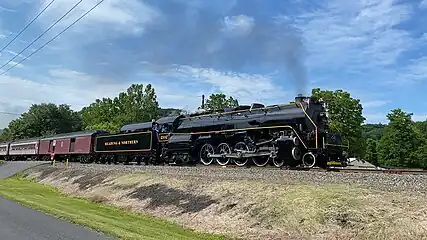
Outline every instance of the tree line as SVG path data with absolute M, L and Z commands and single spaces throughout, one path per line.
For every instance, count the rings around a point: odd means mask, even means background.
M 415 122 L 411 119 L 412 114 L 404 112 L 400 109 L 394 109 L 387 116 L 389 124 L 363 124 L 365 120 L 362 113 L 363 107 L 359 99 L 352 98 L 349 92 L 341 90 L 332 91 L 315 88 L 312 92 L 312 98 L 321 98 L 328 104 L 330 124 L 329 130 L 342 133 L 343 141 L 349 143 L 348 151 L 350 156 L 364 159 L 376 165 L 382 165 L 402 167 L 427 167 L 427 121 Z M 172 114 L 186 113 L 184 109 L 170 108 L 161 108 L 158 103 L 156 93 L 152 85 L 133 84 L 125 91 L 119 93 L 117 97 L 97 99 L 92 103 L 78 111 L 72 110 L 69 105 L 48 103 L 34 104 L 17 119 L 13 120 L 0 134 L 0 141 L 29 138 L 85 130 L 103 129 L 113 132 L 118 132 L 121 126 L 132 123 L 145 122 Z M 210 110 L 239 106 L 238 100 L 221 93 L 209 95 L 203 109 Z

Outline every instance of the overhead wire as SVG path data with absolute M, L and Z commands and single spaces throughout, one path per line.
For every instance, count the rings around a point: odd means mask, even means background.
M 18 56 L 26 50 L 31 46 L 57 24 L 73 10 L 84 0 L 79 0 L 74 6 L 58 19 L 47 29 L 40 35 L 27 46 L 18 53 L 11 59 L 0 67 L 0 69 L 1 69 L 10 63 Z M 17 63 L 16 65 L 18 65 Z
M 33 18 L 18 34 L 3 47 L 0 51 L 0 53 L 4 51 L 7 47 L 19 37 L 32 23 L 39 18 L 40 15 L 44 13 L 55 0 L 52 0 L 48 5 Z
M 53 41 L 62 34 L 77 23 L 79 21 L 92 11 L 97 7 L 103 2 L 106 0 L 100 0 L 100 1 L 78 18 L 71 24 L 60 32 L 50 40 L 34 51 L 29 55 L 13 65 L 5 71 L 3 71 L 0 75 L 4 75 L 4 74 L 20 64 L 33 55 L 42 49 L 47 45 Z M 79 4 L 81 2 L 80 0 Z

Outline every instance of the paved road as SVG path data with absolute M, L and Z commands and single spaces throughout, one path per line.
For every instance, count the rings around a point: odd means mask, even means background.
M 104 235 L 70 223 L 45 214 L 28 208 L 8 200 L 0 196 L 0 239 L 9 240 L 102 240 L 113 239 Z M 47 163 L 45 162 L 6 162 L 0 166 L 0 179 L 10 177 L 17 173 L 38 165 Z
M 16 161 L 12 162 L 4 162 L 4 163 L 0 165 L 0 179 L 7 178 L 12 176 L 27 169 L 40 165 L 45 164 L 50 164 L 50 162 L 36 161 L 27 161 L 29 162 L 21 161 Z
M 113 238 L 106 237 L 105 235 L 89 230 L 55 218 L 22 206 L 18 204 L 0 197 L 0 238 L 6 240 L 108 240 L 106 239 L 112 240 Z

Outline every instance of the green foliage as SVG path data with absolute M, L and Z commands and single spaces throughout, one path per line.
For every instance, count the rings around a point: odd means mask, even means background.
M 230 96 L 227 100 L 227 95 L 220 93 L 222 94 L 214 94 L 210 95 L 208 99 L 206 101 L 204 108 L 207 110 L 216 110 L 223 109 L 229 107 L 235 107 L 239 106 L 238 100 Z
M 105 129 L 114 132 L 119 131 L 120 127 L 126 124 L 141 122 L 147 122 L 158 118 L 158 103 L 154 88 L 149 84 L 145 87 L 141 84 L 132 84 L 127 90 L 126 92 L 121 92 L 118 97 L 112 99 L 108 98 L 98 99 L 87 107 L 83 108 L 81 112 L 83 121 L 84 128 L 88 130 L 91 129 Z
M 376 165 L 378 164 L 377 147 L 378 140 L 372 139 L 373 138 L 368 138 L 366 142 L 366 150 L 364 156 L 365 156 L 365 160 L 369 162 L 374 165 Z
M 427 168 L 427 121 L 423 121 L 421 122 L 415 122 L 414 125 L 414 130 L 416 134 L 417 138 L 417 147 L 414 153 L 413 152 L 413 156 L 416 160 L 419 166 L 423 168 Z
M 35 104 L 31 106 L 28 112 L 22 114 L 19 118 L 14 120 L 9 123 L 8 128 L 4 129 L 2 136 L 3 140 L 18 139 L 28 138 L 69 132 L 78 131 L 82 128 L 80 115 L 76 112 L 70 109 L 69 105 L 62 104 L 58 106 L 52 103 L 44 103 L 40 104 Z
M 0 142 L 6 141 L 10 139 L 11 139 L 10 132 L 8 128 L 4 128 L 6 129 L 2 129 L 0 135 Z
M 378 160 L 379 164 L 401 167 L 417 167 L 418 165 L 414 151 L 418 148 L 417 135 L 415 131 L 411 117 L 412 114 L 404 112 L 400 109 L 393 109 L 387 116 L 390 122 L 384 130 L 384 134 L 380 140 L 378 146 Z
M 322 98 L 328 105 L 330 117 L 330 131 L 339 132 L 343 134 L 343 141 L 349 141 L 350 144 L 349 155 L 364 156 L 364 143 L 362 135 L 362 125 L 365 119 L 362 114 L 363 109 L 359 99 L 355 99 L 351 97 L 350 93 L 340 90 L 333 91 L 321 90 L 318 88 L 312 89 L 312 97 L 316 99 Z
M 362 127 L 363 131 L 363 135 L 362 133 L 364 139 L 369 139 L 369 138 L 377 140 L 380 140 L 383 134 L 384 129 L 386 126 L 386 124 L 364 124 Z

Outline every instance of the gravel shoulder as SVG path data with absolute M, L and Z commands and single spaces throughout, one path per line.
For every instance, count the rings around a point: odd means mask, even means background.
M 181 225 L 201 231 L 220 234 L 245 239 L 427 239 L 427 207 L 426 188 L 427 178 L 423 175 L 397 175 L 362 173 L 302 172 L 274 169 L 247 168 L 243 169 L 192 167 L 89 165 L 72 164 L 67 170 L 60 164 L 56 169 L 49 166 L 42 166 L 26 171 L 25 176 L 41 183 L 51 185 L 67 193 L 122 207 L 131 211 L 141 212 L 172 221 Z

